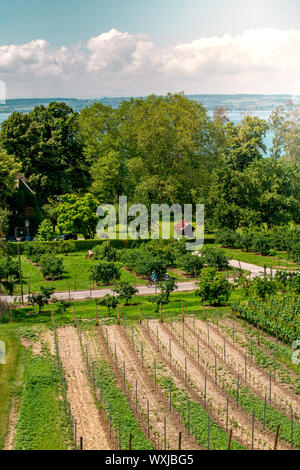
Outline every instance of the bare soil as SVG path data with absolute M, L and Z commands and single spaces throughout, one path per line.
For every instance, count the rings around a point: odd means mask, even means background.
M 105 450 L 112 449 L 99 411 L 95 403 L 85 371 L 85 366 L 82 357 L 80 345 L 76 330 L 71 326 L 57 329 L 60 355 L 66 376 L 68 401 L 70 402 L 71 412 L 77 422 L 77 432 L 78 438 L 83 437 L 83 445 L 85 450 Z

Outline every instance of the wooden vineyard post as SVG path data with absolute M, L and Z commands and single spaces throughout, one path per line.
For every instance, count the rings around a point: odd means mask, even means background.
M 172 369 L 172 357 L 171 342 L 171 337 L 169 340 L 169 353 L 170 365 L 170 369 Z
M 208 414 L 208 450 L 210 450 L 210 417 Z
M 112 402 L 110 402 L 110 411 L 109 418 L 110 434 L 110 439 L 112 436 Z
M 227 395 L 227 399 L 226 414 L 226 432 L 228 432 L 229 416 L 229 398 Z M 232 431 L 231 429 L 231 433 L 232 435 Z
M 172 382 L 170 379 L 170 389 L 169 404 L 169 408 L 171 412 L 172 410 Z
M 183 301 L 182 304 L 182 322 L 184 323 L 185 320 L 184 315 L 184 310 Z
M 240 378 L 238 374 L 237 383 L 237 396 L 236 403 L 237 401 L 237 406 L 239 406 L 239 384 Z
M 120 324 L 120 316 L 119 307 L 119 303 L 117 306 L 117 322 L 119 326 Z
M 224 362 L 226 362 L 226 342 L 225 335 L 223 340 L 224 342 Z
M 179 432 L 178 446 L 178 450 L 181 451 L 181 447 L 182 437 L 182 432 Z
M 232 437 L 232 430 L 231 428 L 229 434 L 228 445 L 227 450 L 230 450 Z
M 204 404 L 206 410 L 207 394 L 207 375 L 205 375 L 204 384 Z
M 278 450 L 277 449 L 279 434 L 280 425 L 278 425 L 277 428 L 275 439 L 274 447 L 274 451 Z
M 142 324 L 141 314 L 140 305 L 139 303 L 138 305 L 139 319 L 139 324 Z
M 190 435 L 190 400 L 188 400 L 188 435 Z
M 51 317 L 52 323 L 53 325 L 54 316 L 53 311 L 53 307 L 51 307 Z
M 83 439 L 84 438 L 80 437 L 80 449 L 82 452 L 83 448 Z
M 217 385 L 217 358 L 215 354 L 215 382 Z
M 203 300 L 203 319 L 205 322 L 206 318 L 205 307 L 205 303 Z
M 98 306 L 96 303 L 96 326 L 98 326 Z
M 130 432 L 129 437 L 129 450 L 132 450 L 132 435 Z
M 252 412 L 252 434 L 251 449 L 254 450 L 254 428 L 255 418 L 255 414 L 253 410 Z
M 182 325 L 182 345 L 184 350 L 185 346 L 185 339 L 184 335 L 185 331 L 184 326 L 184 322 Z
M 291 445 L 292 449 L 294 447 L 293 436 L 293 408 L 291 405 Z
M 150 413 L 149 400 L 147 400 L 147 422 L 148 438 L 150 438 Z
M 266 414 L 266 410 L 267 398 L 267 394 L 265 394 L 264 406 L 264 410 L 263 425 L 263 429 L 265 430 Z
M 163 317 L 162 308 L 162 304 L 160 304 L 160 322 L 163 323 Z
M 74 302 L 73 308 L 73 312 L 74 326 L 76 329 L 76 309 L 75 304 Z
M 137 393 L 138 387 L 138 382 L 136 379 L 135 384 L 135 410 L 137 413 L 138 399 L 138 391 Z

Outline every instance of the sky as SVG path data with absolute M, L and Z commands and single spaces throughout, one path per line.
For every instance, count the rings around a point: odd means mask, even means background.
M 76 0 L 0 0 L 0 82 L 0 91 L 6 85 L 7 98 L 28 97 L 75 97 L 134 96 L 180 91 L 190 94 L 217 93 L 255 93 L 300 95 L 299 85 L 300 69 L 300 0 Z

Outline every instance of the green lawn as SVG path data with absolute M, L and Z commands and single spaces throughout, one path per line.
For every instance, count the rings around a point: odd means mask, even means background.
M 62 255 L 63 259 L 64 271 L 62 279 L 54 281 L 45 281 L 38 268 L 31 263 L 22 255 L 22 269 L 24 293 L 28 294 L 30 285 L 30 292 L 36 292 L 40 290 L 41 285 L 53 285 L 57 292 L 71 290 L 85 290 L 90 289 L 91 284 L 89 279 L 90 275 L 90 267 L 94 261 L 86 258 L 86 252 L 72 253 L 74 254 Z M 122 268 L 120 281 L 127 281 L 134 285 L 142 285 L 147 282 L 135 276 Z M 20 293 L 20 286 L 16 285 L 16 293 Z M 97 288 L 105 287 L 107 286 L 98 286 Z
M 170 297 L 170 301 L 168 305 L 163 306 L 163 312 L 166 318 L 170 318 L 171 312 L 174 316 L 181 315 L 182 301 L 184 305 L 184 310 L 187 315 L 194 314 L 203 317 L 203 307 L 198 297 L 195 296 L 194 292 L 184 292 L 182 293 L 172 293 Z M 122 320 L 126 315 L 127 321 L 132 321 L 136 322 L 138 319 L 138 304 L 140 304 L 141 314 L 144 319 L 159 318 L 161 314 L 155 312 L 156 308 L 154 304 L 147 301 L 150 296 L 136 296 L 132 298 L 129 305 L 125 307 L 124 303 L 120 304 L 120 316 Z M 15 321 L 23 322 L 29 324 L 36 324 L 34 323 L 46 324 L 51 328 L 51 309 L 49 305 L 44 308 L 40 315 L 33 312 L 33 308 L 27 306 L 23 308 L 16 309 L 14 315 Z M 74 302 L 76 313 L 78 319 L 95 319 L 96 306 L 95 299 Z M 221 315 L 231 313 L 230 302 L 245 298 L 243 289 L 232 291 L 231 296 L 227 305 L 206 308 L 206 316 L 210 316 L 214 317 L 217 313 Z M 69 324 L 73 324 L 73 304 L 63 316 L 55 315 L 57 325 Z M 102 317 L 108 319 L 116 320 L 116 312 L 109 315 L 106 307 L 98 307 L 99 318 Z M 55 303 L 52 307 L 55 313 L 56 308 Z
M 258 266 L 264 267 L 264 265 L 269 268 L 272 267 L 276 267 L 281 266 L 282 268 L 299 269 L 299 265 L 294 264 L 286 261 L 286 257 L 284 253 L 280 252 L 277 253 L 276 257 L 265 256 L 252 253 L 248 253 L 240 250 L 223 248 L 228 258 L 239 261 L 257 265 Z M 221 245 L 213 245 L 219 247 Z

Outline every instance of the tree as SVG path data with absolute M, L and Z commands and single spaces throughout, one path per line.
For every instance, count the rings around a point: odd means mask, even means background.
M 106 307 L 108 310 L 109 315 L 111 310 L 111 309 L 115 310 L 119 302 L 117 297 L 109 294 L 106 294 L 103 298 L 99 299 L 96 300 L 97 305 Z
M 67 233 L 82 234 L 87 239 L 93 239 L 95 235 L 97 224 L 99 221 L 96 211 L 98 206 L 97 200 L 89 193 L 82 196 L 79 196 L 75 194 L 66 194 L 60 197 L 60 203 L 58 207 L 58 215 L 57 228 L 60 233 Z
M 93 265 L 90 270 L 91 274 L 90 279 L 98 284 L 102 283 L 108 285 L 111 281 L 119 279 L 121 274 L 120 271 L 120 266 L 118 263 L 103 261 L 102 262 L 98 262 Z
M 7 256 L 0 258 L 0 283 L 9 295 L 13 295 L 15 285 L 19 279 L 19 272 L 18 263 L 9 256 L 5 255 Z
M 148 298 L 147 300 L 151 303 L 152 303 L 156 304 L 156 308 L 155 312 L 158 313 L 160 305 L 164 305 L 168 304 L 168 300 L 166 294 L 164 293 L 160 293 L 160 294 L 149 297 Z
M 57 305 L 57 313 L 61 315 L 61 321 L 64 313 L 65 314 L 68 308 L 70 308 L 72 304 L 71 302 L 65 300 L 61 300 Z
M 2 148 L 9 154 L 14 156 L 16 160 L 22 164 L 24 174 L 42 202 L 46 202 L 47 198 L 57 195 L 84 190 L 89 185 L 89 177 L 86 160 L 83 154 L 82 143 L 78 131 L 77 114 L 63 102 L 52 102 L 48 107 L 38 106 L 32 111 L 26 114 L 15 112 L 1 125 L 0 140 Z
M 12 213 L 8 209 L 0 207 L 0 238 L 2 234 L 3 235 L 7 234 L 7 233 L 9 229 L 9 218 Z
M 41 286 L 40 292 L 35 294 L 32 294 L 28 296 L 28 302 L 33 306 L 37 305 L 39 309 L 39 314 L 40 314 L 43 307 L 48 304 L 52 294 L 54 293 L 55 289 L 54 287 L 46 286 Z
M 266 148 L 264 141 L 265 136 L 268 129 L 268 125 L 266 121 L 257 117 L 245 116 L 241 123 L 236 125 L 232 122 L 228 122 L 225 126 L 225 131 L 227 147 L 225 151 L 225 157 L 228 163 L 233 170 L 242 171 L 251 163 L 262 158 L 262 154 L 266 154 Z
M 203 302 L 206 301 L 214 305 L 214 304 L 218 305 L 227 301 L 229 298 L 231 287 L 229 283 L 225 278 L 225 276 L 214 268 L 204 268 L 201 273 L 200 277 L 200 281 L 196 284 L 197 286 L 195 294 L 200 297 Z
M 161 293 L 165 296 L 167 304 L 169 301 L 170 294 L 177 289 L 176 283 L 174 279 L 172 278 L 170 278 L 166 280 L 159 283 L 159 287 L 161 291 Z
M 225 251 L 219 248 L 217 248 L 209 246 L 204 246 L 204 247 L 201 252 L 204 264 L 205 264 L 209 267 L 217 268 L 218 269 L 227 268 L 228 266 L 228 259 L 226 256 Z
M 44 254 L 40 259 L 39 264 L 41 272 L 45 278 L 52 280 L 60 279 L 62 277 L 63 271 L 63 263 L 62 259 L 58 257 L 54 254 Z
M 268 276 L 260 277 L 256 276 L 251 282 L 250 285 L 250 293 L 262 299 L 262 300 L 266 300 L 267 296 L 275 294 L 277 290 L 276 282 Z
M 125 305 L 128 305 L 129 301 L 132 297 L 134 295 L 138 293 L 138 289 L 132 286 L 129 282 L 125 281 L 123 281 L 112 290 L 117 293 L 119 299 L 125 299 Z
M 271 149 L 271 156 L 277 159 L 283 157 L 284 160 L 291 163 L 299 164 L 300 160 L 300 110 L 299 105 L 295 105 L 291 100 L 286 103 L 285 107 L 281 106 L 272 113 L 270 117 L 270 127 L 274 134 L 273 141 L 273 145 Z
M 16 189 L 16 179 L 17 175 L 21 172 L 22 167 L 20 163 L 16 159 L 14 156 L 10 155 L 4 150 L 0 150 L 0 202 L 1 206 L 0 207 L 3 211 L 7 206 L 7 201 L 8 197 L 12 195 Z M 4 228 L 6 228 L 6 221 L 4 221 Z M 8 216 L 8 213 L 5 214 Z M 0 228 L 1 231 L 1 225 Z
M 93 251 L 95 259 L 99 260 L 112 261 L 116 261 L 117 255 L 117 251 L 112 245 L 110 241 L 105 241 L 99 245 L 98 245 L 94 247 Z
M 186 253 L 185 255 L 178 259 L 178 266 L 185 272 L 189 275 L 195 277 L 197 277 L 200 273 L 204 265 L 204 261 L 203 260 L 200 256 L 196 255 L 192 255 L 191 253 Z
M 41 223 L 38 228 L 37 235 L 37 239 L 41 241 L 53 241 L 56 235 L 54 231 L 53 233 L 53 225 L 49 219 L 44 219 Z

